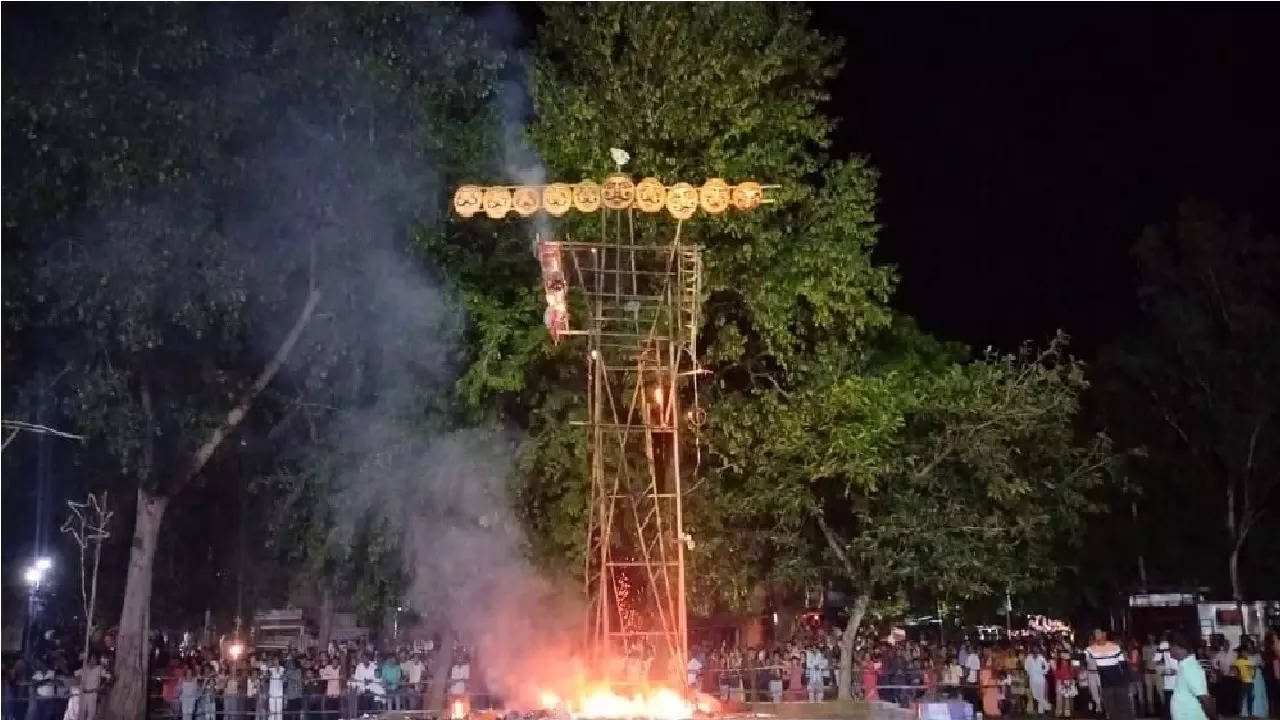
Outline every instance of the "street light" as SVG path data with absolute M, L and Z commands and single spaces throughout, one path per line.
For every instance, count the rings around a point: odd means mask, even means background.
M 53 565 L 52 559 L 46 556 L 42 556 L 34 559 L 32 563 L 24 570 L 23 579 L 28 586 L 28 609 L 27 618 L 23 628 L 23 653 L 29 660 L 32 643 L 32 634 L 37 627 L 38 617 L 41 607 L 40 599 L 41 585 L 46 575 Z
M 37 588 L 42 582 L 47 572 L 51 569 L 53 564 L 51 558 L 47 557 L 39 557 L 34 560 L 31 565 L 26 568 L 24 572 L 24 581 L 33 588 Z

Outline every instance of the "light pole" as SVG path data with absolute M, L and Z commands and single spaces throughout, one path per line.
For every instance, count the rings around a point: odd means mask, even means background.
M 28 607 L 27 620 L 24 627 L 23 655 L 29 662 L 31 658 L 31 647 L 33 643 L 32 633 L 35 629 L 40 607 L 40 596 L 41 587 L 49 571 L 53 565 L 52 559 L 46 556 L 42 556 L 34 559 L 24 571 L 23 578 L 28 587 Z
M 402 606 L 397 606 L 393 621 L 393 640 L 398 642 L 399 614 L 404 611 Z

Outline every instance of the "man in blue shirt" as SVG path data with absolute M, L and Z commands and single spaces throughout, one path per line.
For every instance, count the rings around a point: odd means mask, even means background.
M 1179 632 L 1172 632 L 1169 637 L 1170 653 L 1178 663 L 1175 686 L 1170 702 L 1170 714 L 1172 720 L 1218 720 L 1215 703 L 1209 694 L 1204 670 L 1191 650 L 1185 637 Z

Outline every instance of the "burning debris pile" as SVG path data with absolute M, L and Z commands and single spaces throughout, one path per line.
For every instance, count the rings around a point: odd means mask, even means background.
M 619 694 L 604 683 L 581 690 L 568 698 L 551 691 L 542 691 L 536 709 L 470 712 L 465 702 L 459 699 L 451 702 L 450 713 L 451 720 L 568 720 L 689 720 L 710 715 L 716 711 L 716 701 L 709 696 L 701 695 L 693 702 L 677 691 L 666 688 L 651 688 L 628 695 Z

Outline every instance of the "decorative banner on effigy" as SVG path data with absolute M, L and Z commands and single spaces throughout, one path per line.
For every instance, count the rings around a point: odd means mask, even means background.
M 503 219 L 513 212 L 523 218 L 542 211 L 559 218 L 571 210 L 583 213 L 593 213 L 602 208 L 615 211 L 634 209 L 647 213 L 666 211 L 676 220 L 690 219 L 699 209 L 709 215 L 716 215 L 731 209 L 747 212 L 774 201 L 764 193 L 780 186 L 747 181 L 732 186 L 722 178 L 709 178 L 700 188 L 683 181 L 666 186 L 655 177 L 647 177 L 636 183 L 629 174 L 611 173 L 601 184 L 588 178 L 574 184 L 558 182 L 545 185 L 493 186 L 463 185 L 457 188 L 453 202 L 455 214 L 462 218 L 471 218 L 479 214 L 494 219 Z

